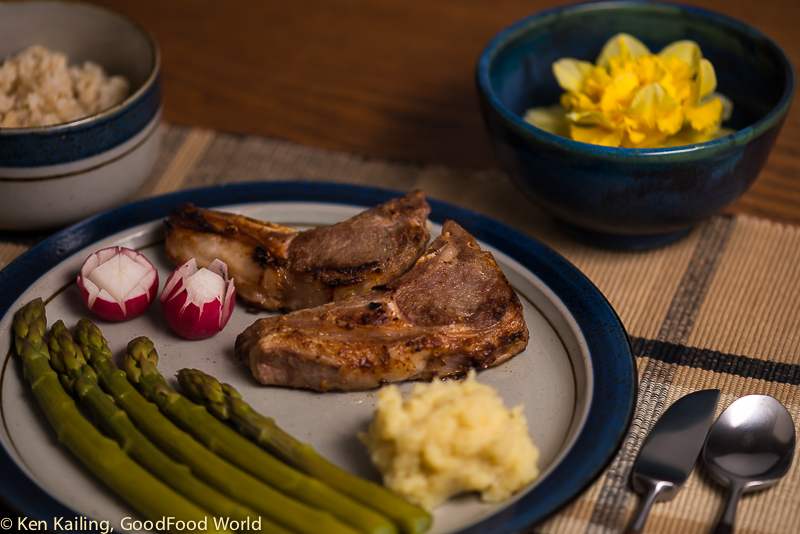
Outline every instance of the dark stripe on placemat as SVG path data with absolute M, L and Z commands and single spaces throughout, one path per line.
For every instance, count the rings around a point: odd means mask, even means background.
M 706 295 L 712 279 L 717 269 L 735 225 L 731 216 L 713 218 L 708 223 L 704 230 L 695 252 L 677 289 L 659 332 L 656 337 L 660 340 L 681 344 L 687 340 L 694 324 L 696 315 Z
M 640 448 L 649 430 L 662 413 L 676 367 L 656 359 L 648 359 L 638 364 L 644 364 L 638 392 L 637 407 L 630 429 L 619 452 L 609 468 L 586 532 L 601 532 L 610 528 L 622 529 L 631 493 L 629 482 L 631 471 Z M 691 332 L 696 316 L 724 254 L 725 248 L 735 226 L 732 217 L 718 217 L 709 221 L 703 229 L 696 248 L 672 300 L 656 338 L 659 342 L 679 345 L 685 342 Z
M 631 338 L 631 344 L 634 355 L 639 358 L 646 358 L 660 362 L 667 365 L 677 365 L 685 367 L 769 382 L 786 384 L 794 386 L 800 386 L 800 365 L 764 360 L 720 352 L 715 350 L 695 348 L 656 340 L 651 340 L 640 338 Z

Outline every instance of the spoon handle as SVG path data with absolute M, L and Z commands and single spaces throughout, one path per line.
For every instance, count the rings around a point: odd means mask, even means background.
M 733 527 L 739 499 L 743 491 L 741 484 L 732 484 L 729 496 L 727 502 L 720 518 L 712 534 L 732 534 L 734 529 Z

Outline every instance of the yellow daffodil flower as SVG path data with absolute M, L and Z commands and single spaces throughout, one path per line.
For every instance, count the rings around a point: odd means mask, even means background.
M 730 116 L 731 105 L 728 99 L 716 92 L 716 75 L 712 64 L 702 56 L 699 46 L 692 41 L 684 40 L 672 43 L 655 55 L 644 44 L 631 35 L 621 33 L 611 38 L 603 47 L 595 63 L 569 58 L 556 61 L 551 70 L 563 91 L 559 105 L 528 110 L 524 117 L 526 121 L 549 132 L 583 142 L 615 147 L 654 148 L 703 142 L 730 134 L 731 130 L 721 128 L 721 122 Z

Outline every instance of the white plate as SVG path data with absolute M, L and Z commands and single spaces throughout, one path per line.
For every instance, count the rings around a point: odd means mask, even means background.
M 606 300 L 573 266 L 539 243 L 493 221 L 445 204 L 432 202 L 432 236 L 438 235 L 444 218 L 453 218 L 479 239 L 482 248 L 491 251 L 523 302 L 531 342 L 525 351 L 500 366 L 478 373 L 478 380 L 496 387 L 509 407 L 522 403 L 535 445 L 541 450 L 539 479 L 510 500 L 499 504 L 483 504 L 473 494 L 457 498 L 436 510 L 431 534 L 462 532 L 510 532 L 545 517 L 570 500 L 599 474 L 616 450 L 631 418 L 635 391 L 635 368 L 624 330 Z M 301 228 L 338 222 L 400 193 L 337 185 L 289 182 L 215 187 L 144 200 L 86 221 L 39 245 L 1 273 L 5 293 L 0 293 L 2 342 L 11 347 L 10 323 L 14 312 L 26 302 L 40 296 L 46 300 L 49 324 L 60 318 L 71 328 L 80 317 L 90 316 L 102 330 L 114 354 L 120 355 L 131 338 L 144 334 L 153 340 L 160 355 L 159 370 L 177 386 L 174 372 L 183 367 L 197 367 L 232 385 L 259 411 L 274 418 L 279 425 L 339 465 L 367 478 L 379 479 L 356 435 L 366 426 L 374 409 L 375 392 L 323 393 L 262 386 L 254 380 L 247 366 L 234 360 L 234 337 L 262 314 L 248 313 L 240 303 L 225 331 L 206 341 L 185 341 L 168 329 L 157 302 L 140 318 L 115 324 L 91 317 L 82 303 L 74 280 L 86 255 L 105 246 L 120 245 L 141 250 L 158 268 L 162 285 L 173 268 L 164 254 L 164 217 L 170 208 L 189 200 L 201 205 L 211 204 L 256 218 Z M 43 520 L 50 526 L 57 517 L 73 519 L 77 515 L 110 521 L 116 532 L 124 529 L 119 520 L 138 515 L 110 493 L 58 443 L 21 374 L 21 364 L 9 350 L 1 375 L 2 426 L 0 440 L 5 453 L 0 464 L 16 480 L 4 475 L 0 490 L 5 499 L 27 516 Z M 7 284 L 19 278 L 32 284 L 9 291 Z M 338 202 L 319 202 L 320 198 L 336 198 Z M 413 384 L 405 383 L 400 390 L 408 392 Z

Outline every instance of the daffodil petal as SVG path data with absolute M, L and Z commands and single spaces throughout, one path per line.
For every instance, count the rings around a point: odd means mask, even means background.
M 654 127 L 659 116 L 673 112 L 679 105 L 672 97 L 660 84 L 656 83 L 642 89 L 633 101 L 627 113 L 630 116 L 646 122 L 649 127 Z
M 567 114 L 566 117 L 569 122 L 577 125 L 586 126 L 593 126 L 595 125 L 604 127 L 608 129 L 612 129 L 615 127 L 609 117 L 601 112 L 589 111 L 591 112 L 572 112 Z
M 599 103 L 599 110 L 608 115 L 618 113 L 629 105 L 629 103 L 635 95 L 635 90 L 638 89 L 639 83 L 638 79 L 634 73 L 626 73 L 616 76 L 612 82 L 604 88 L 603 94 Z
M 709 139 L 708 137 L 690 128 L 684 128 L 684 129 L 662 141 L 659 147 L 667 147 L 689 145 L 704 142 Z
M 722 110 L 720 120 L 725 121 L 731 118 L 732 113 L 733 109 L 733 102 L 726 96 L 719 93 L 711 93 L 706 99 L 718 98 L 722 104 Z M 706 103 L 704 101 L 700 103 Z
M 705 134 L 692 129 L 691 127 L 685 127 L 676 134 L 665 139 L 661 146 L 667 147 L 688 145 L 700 143 L 724 137 L 735 132 L 735 130 L 728 128 L 721 128 L 709 134 Z
M 631 107 L 625 112 L 625 122 L 629 138 L 633 146 L 648 145 L 659 142 L 663 137 L 673 134 L 680 130 L 684 123 L 683 111 L 680 106 L 660 84 L 653 84 L 641 90 L 632 103 Z
M 657 118 L 657 124 L 658 130 L 668 135 L 676 134 L 682 127 L 684 122 L 684 114 L 682 109 L 678 106 L 672 110 L 672 111 Z
M 564 137 L 569 137 L 569 124 L 566 119 L 566 115 L 564 109 L 557 104 L 552 106 L 546 107 L 533 108 L 528 110 L 523 117 L 523 120 L 537 127 L 550 133 Z
M 552 67 L 553 73 L 561 88 L 568 92 L 579 93 L 582 91 L 585 79 L 593 67 L 592 63 L 569 58 L 565 58 L 555 62 Z
M 634 73 L 626 73 L 616 77 L 613 82 L 614 89 L 617 96 L 624 99 L 628 98 L 633 90 L 637 88 L 639 84 L 638 79 Z
M 672 43 L 668 45 L 657 54 L 667 61 L 673 55 L 683 62 L 689 65 L 692 70 L 696 70 L 702 57 L 700 48 L 694 41 L 688 40 L 680 40 Z
M 597 102 L 601 100 L 606 88 L 613 80 L 607 69 L 600 67 L 593 67 L 588 74 L 584 84 L 583 93 L 587 98 L 593 102 Z
M 608 67 L 611 58 L 619 55 L 625 51 L 629 52 L 634 60 L 643 54 L 650 54 L 650 50 L 641 41 L 626 33 L 619 33 L 608 40 L 601 50 L 596 62 L 597 66 Z
M 628 136 L 633 144 L 638 144 L 642 142 L 646 139 L 647 135 L 643 132 L 635 130 L 628 130 Z
M 689 107 L 685 109 L 685 115 L 686 119 L 694 130 L 708 133 L 717 127 L 722 111 L 722 103 L 719 98 L 715 98 L 700 106 L 694 107 Z
M 621 146 L 628 148 L 650 148 L 660 146 L 665 140 L 670 139 L 668 135 L 657 130 L 645 130 L 641 131 L 627 130 L 625 135 L 622 140 Z
M 571 136 L 573 140 L 581 142 L 604 146 L 619 147 L 622 140 L 623 132 L 616 130 L 610 130 L 597 126 L 585 126 L 571 125 L 570 130 Z
M 700 68 L 698 72 L 699 96 L 701 100 L 715 90 L 717 85 L 717 81 L 715 71 L 713 65 L 707 59 L 703 58 L 700 62 Z

